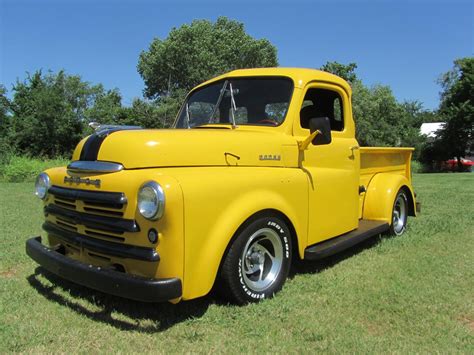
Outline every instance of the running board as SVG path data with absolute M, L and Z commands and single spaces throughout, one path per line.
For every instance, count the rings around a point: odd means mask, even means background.
M 361 219 L 359 222 L 359 227 L 352 231 L 334 238 L 324 241 L 306 248 L 304 254 L 304 258 L 310 260 L 315 260 L 324 258 L 330 256 L 355 245 L 373 236 L 380 234 L 389 230 L 389 224 L 385 222 L 372 220 L 367 220 Z

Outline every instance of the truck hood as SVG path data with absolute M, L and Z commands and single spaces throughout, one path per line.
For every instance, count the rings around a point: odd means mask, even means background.
M 272 130 L 264 131 L 237 129 L 200 128 L 196 129 L 131 130 L 125 130 L 114 132 L 106 137 L 97 148 L 97 160 L 120 163 L 127 169 L 155 167 L 203 166 L 283 166 L 294 166 L 297 162 L 297 141 L 290 136 Z M 78 160 L 82 150 L 87 143 L 87 138 L 78 145 L 73 159 Z

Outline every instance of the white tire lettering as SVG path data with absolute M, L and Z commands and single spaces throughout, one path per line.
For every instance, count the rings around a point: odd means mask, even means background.
M 282 227 L 278 224 L 272 221 L 270 221 L 267 224 L 268 226 L 272 226 L 276 228 L 280 233 L 280 234 L 284 234 L 284 231 Z

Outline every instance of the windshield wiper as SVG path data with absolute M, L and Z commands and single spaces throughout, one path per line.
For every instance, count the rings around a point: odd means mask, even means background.
M 234 129 L 236 128 L 235 119 L 235 114 L 236 110 L 237 110 L 233 93 L 233 89 L 231 81 L 229 84 L 230 89 L 231 101 L 231 111 L 232 125 L 232 129 Z

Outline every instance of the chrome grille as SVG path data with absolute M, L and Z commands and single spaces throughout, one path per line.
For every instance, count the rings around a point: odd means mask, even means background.
M 88 212 L 88 213 L 115 217 L 123 217 L 127 200 L 124 194 L 122 193 L 95 191 L 72 189 L 65 188 L 56 186 L 52 186 L 48 192 L 54 196 L 54 204 L 63 208 L 72 210 Z
M 125 211 L 127 200 L 123 193 L 71 189 L 56 186 L 52 186 L 48 191 L 53 197 L 52 202 L 45 207 L 45 215 L 53 217 L 48 219 L 49 223 L 52 223 L 63 230 L 80 233 L 85 236 L 117 242 L 125 242 L 124 232 L 138 232 L 139 228 L 135 221 L 123 218 Z

